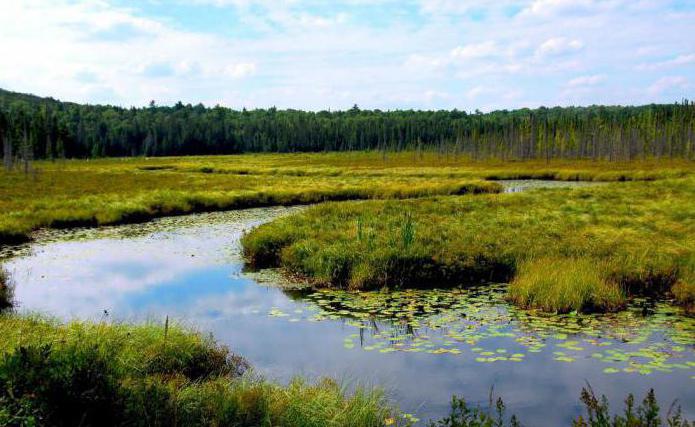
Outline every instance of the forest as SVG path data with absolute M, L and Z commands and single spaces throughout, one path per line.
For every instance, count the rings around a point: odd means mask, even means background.
M 620 161 L 649 158 L 695 159 L 695 103 L 687 100 L 668 105 L 563 107 L 493 111 L 489 113 L 459 111 L 363 110 L 357 106 L 345 111 L 309 111 L 269 109 L 235 110 L 219 106 L 209 107 L 179 103 L 173 106 L 158 106 L 153 100 L 148 107 L 136 108 L 78 104 L 0 90 L 0 135 L 6 167 L 10 168 L 17 160 L 114 157 L 231 154 L 247 152 L 306 152 L 376 150 L 381 151 L 426 150 L 478 159 L 522 160 L 581 159 Z

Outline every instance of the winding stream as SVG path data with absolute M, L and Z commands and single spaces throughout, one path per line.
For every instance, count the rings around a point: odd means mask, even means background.
M 349 384 L 359 383 L 384 387 L 401 408 L 423 419 L 445 415 L 452 394 L 464 395 L 471 402 L 486 404 L 491 387 L 504 399 L 510 413 L 516 413 L 525 425 L 560 425 L 580 413 L 579 392 L 586 383 L 609 397 L 614 409 L 622 408 L 622 400 L 628 392 L 636 392 L 639 399 L 653 386 L 664 410 L 677 398 L 687 418 L 695 419 L 695 319 L 684 317 L 668 304 L 635 301 L 627 311 L 618 314 L 549 316 L 518 310 L 504 301 L 505 284 L 468 289 L 356 293 L 336 291 L 307 292 L 281 289 L 273 272 L 246 274 L 239 252 L 239 239 L 245 229 L 304 208 L 264 208 L 161 219 L 145 224 L 101 228 L 40 232 L 34 243 L 4 251 L 0 256 L 15 282 L 19 312 L 41 312 L 63 319 L 74 319 L 163 322 L 166 316 L 210 333 L 246 358 L 266 377 L 284 382 L 293 376 L 333 376 Z

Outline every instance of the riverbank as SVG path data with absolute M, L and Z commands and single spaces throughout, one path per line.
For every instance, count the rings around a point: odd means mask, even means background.
M 291 274 L 307 278 L 316 286 L 364 290 L 385 287 L 434 287 L 495 281 L 510 281 L 509 298 L 522 307 L 557 312 L 584 311 L 615 311 L 623 308 L 628 297 L 638 295 L 657 296 L 674 295 L 685 308 L 692 309 L 695 292 L 695 205 L 691 197 L 695 192 L 695 179 L 688 178 L 648 182 L 617 183 L 588 188 L 560 189 L 542 189 L 516 194 L 484 195 L 472 197 L 441 197 L 404 201 L 373 201 L 323 204 L 252 230 L 242 240 L 245 256 L 256 267 L 280 266 Z
M 167 322 L 163 325 L 147 324 L 140 325 L 76 322 L 62 324 L 46 319 L 8 314 L 0 316 L 0 330 L 4 339 L 0 343 L 0 425 L 221 425 L 255 426 L 262 425 L 290 425 L 295 426 L 346 425 L 383 426 L 388 419 L 399 425 L 403 419 L 378 390 L 359 388 L 350 393 L 337 382 L 327 379 L 312 384 L 297 378 L 286 386 L 274 384 L 255 376 L 245 360 L 201 334 Z

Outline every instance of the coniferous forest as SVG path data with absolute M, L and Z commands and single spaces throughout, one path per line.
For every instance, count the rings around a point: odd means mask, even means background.
M 157 106 L 153 100 L 148 107 L 138 108 L 78 104 L 0 90 L 0 137 L 4 159 L 36 159 L 227 154 L 247 152 L 304 152 L 370 150 L 396 151 L 405 150 L 429 150 L 466 155 L 474 159 L 580 159 L 625 160 L 666 157 L 691 159 L 695 157 L 695 102 L 685 101 L 667 105 L 562 107 L 467 113 L 463 111 L 363 110 L 356 106 L 346 111 L 310 111 L 268 109 L 242 110 L 177 103 L 173 106 Z

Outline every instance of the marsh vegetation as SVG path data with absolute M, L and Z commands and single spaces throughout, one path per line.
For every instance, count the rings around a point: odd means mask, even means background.
M 5 266 L 13 274 L 18 312 L 0 317 L 3 338 L 0 383 L 4 408 L 0 420 L 9 424 L 62 418 L 61 408 L 83 408 L 82 416 L 95 423 L 107 413 L 120 423 L 218 424 L 347 425 L 357 418 L 360 425 L 402 424 L 444 416 L 446 399 L 461 392 L 461 384 L 439 381 L 476 370 L 478 381 L 467 389 L 480 398 L 494 381 L 502 381 L 507 391 L 516 391 L 522 382 L 542 381 L 561 404 L 553 420 L 563 423 L 574 420 L 578 383 L 558 384 L 553 373 L 570 363 L 574 372 L 605 387 L 609 378 L 618 378 L 620 396 L 654 385 L 667 399 L 692 397 L 694 324 L 676 304 L 692 312 L 695 295 L 695 219 L 693 163 L 685 160 L 597 161 L 474 161 L 462 155 L 426 150 L 306 154 L 247 154 L 238 156 L 35 161 L 33 175 L 14 170 L 0 172 L 0 230 Z M 247 357 L 260 373 L 283 373 L 269 381 L 248 371 L 248 365 L 205 335 L 179 326 L 147 323 L 151 316 L 188 319 Z M 248 266 L 275 267 L 300 290 L 263 289 L 243 272 L 242 250 Z M 379 390 L 318 379 L 350 371 L 357 379 L 374 378 L 403 390 L 394 404 Z M 35 232 L 46 227 L 61 229 L 144 222 L 158 217 L 266 206 L 299 204 L 312 206 L 291 209 L 275 208 L 164 219 L 146 224 Z M 508 179 L 596 183 L 601 184 L 543 188 L 522 182 L 517 192 L 504 193 Z M 99 397 L 79 389 L 84 382 L 99 382 Z M 28 315 L 33 309 L 58 316 L 60 320 L 45 320 Z M 41 398 L 21 398 L 40 385 L 47 387 Z M 536 409 L 518 413 L 521 419 L 539 422 Z M 32 238 L 37 242 L 18 247 L 6 243 Z M 291 380 L 296 372 L 308 373 L 311 380 Z M 513 367 L 526 366 L 534 381 Z M 120 322 L 124 319 L 145 322 L 140 326 Z M 557 390 L 572 388 L 571 399 Z M 400 414 L 396 405 L 417 415 Z M 412 390 L 428 388 L 427 397 Z M 512 396 L 510 408 L 520 408 Z
M 27 240 L 32 230 L 43 227 L 92 226 L 144 221 L 163 216 L 264 206 L 301 204 L 360 199 L 396 199 L 472 193 L 499 192 L 503 188 L 494 180 L 511 179 L 544 179 L 568 181 L 647 181 L 688 176 L 693 168 L 692 163 L 678 160 L 666 161 L 616 162 L 558 161 L 549 165 L 542 161 L 511 163 L 497 161 L 473 162 L 462 157 L 447 157 L 434 153 L 392 153 L 385 161 L 378 152 L 295 154 L 280 155 L 276 154 L 148 159 L 139 158 L 78 161 L 73 160 L 33 162 L 34 174 L 28 176 L 18 171 L 0 171 L 0 208 L 4 213 L 0 219 L 0 242 L 9 243 Z
M 15 426 L 45 425 L 56 426 L 91 425 L 107 426 L 136 425 L 187 426 L 226 425 L 249 426 L 272 425 L 316 426 L 332 424 L 347 425 L 382 426 L 384 420 L 398 416 L 379 391 L 356 390 L 350 393 L 338 383 L 327 379 L 311 384 L 298 379 L 283 387 L 263 380 L 253 374 L 245 360 L 200 334 L 168 323 L 164 325 L 93 324 L 76 322 L 65 324 L 32 317 L 0 316 L 0 329 L 4 332 L 0 347 L 0 425 Z
M 438 197 L 396 202 L 388 200 L 318 205 L 299 214 L 258 227 L 242 239 L 245 253 L 251 263 L 260 266 L 280 266 L 295 274 L 309 278 L 314 285 L 356 290 L 411 287 L 439 287 L 445 284 L 469 284 L 487 281 L 510 281 L 509 298 L 520 306 L 558 312 L 583 311 L 614 311 L 623 308 L 629 296 L 674 294 L 685 307 L 692 305 L 695 268 L 694 264 L 695 206 L 692 202 L 695 186 L 693 178 L 617 184 L 570 189 L 543 189 L 525 193 L 463 197 Z
M 695 323 L 666 301 L 656 303 L 648 298 L 630 300 L 623 312 L 603 314 L 570 313 L 561 315 L 521 309 L 504 300 L 509 286 L 484 284 L 473 288 L 384 290 L 369 292 L 354 292 L 336 289 L 284 290 L 274 275 L 262 272 L 249 276 L 242 272 L 243 263 L 235 243 L 244 231 L 257 224 L 299 214 L 308 207 L 255 209 L 160 219 L 149 223 L 110 227 L 46 231 L 36 235 L 36 242 L 17 249 L 4 265 L 14 275 L 20 312 L 42 311 L 69 322 L 75 317 L 103 324 L 122 321 L 147 323 L 156 318 L 161 329 L 166 318 L 185 319 L 245 356 L 257 370 L 280 388 L 291 383 L 294 375 L 301 372 L 311 385 L 324 376 L 336 377 L 347 399 L 360 382 L 383 386 L 392 403 L 424 421 L 445 416 L 452 393 L 465 396 L 471 406 L 482 405 L 492 383 L 525 425 L 540 425 L 543 420 L 553 420 L 553 425 L 567 425 L 577 416 L 577 397 L 585 377 L 600 391 L 608 390 L 613 405 L 631 391 L 642 393 L 652 386 L 659 391 L 661 407 L 680 397 L 687 417 L 692 417 L 693 343 Z M 555 402 L 552 412 L 543 404 L 548 398 Z M 527 403 L 518 396 L 538 396 Z M 411 237 L 408 226 L 399 239 Z M 413 215 L 414 237 L 419 232 Z M 394 423 L 407 420 L 396 416 Z

